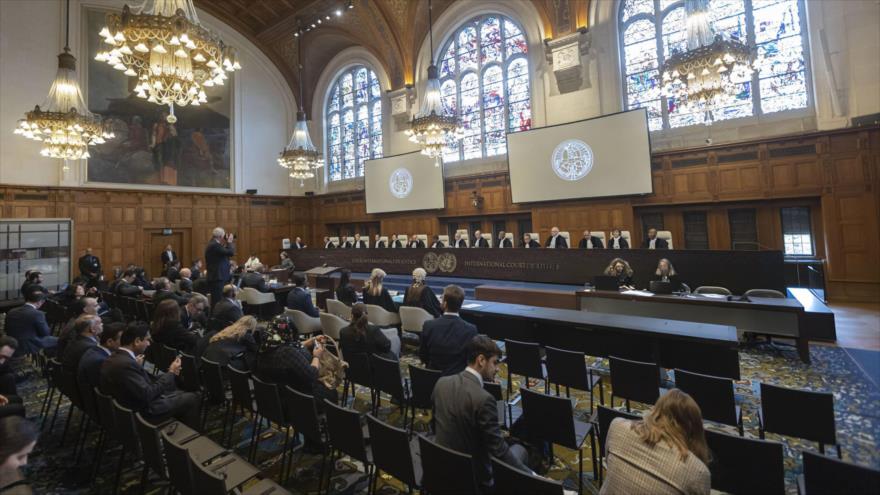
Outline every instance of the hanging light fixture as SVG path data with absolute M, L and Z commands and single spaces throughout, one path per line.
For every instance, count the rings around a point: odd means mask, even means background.
M 302 51 L 302 31 L 298 30 L 297 41 L 298 75 L 299 79 L 299 109 L 297 113 L 297 121 L 290 141 L 278 158 L 279 165 L 290 170 L 289 177 L 300 180 L 300 187 L 304 187 L 304 180 L 314 178 L 317 169 L 323 166 L 323 157 L 314 145 L 310 137 L 306 115 L 304 109 L 303 88 L 304 82 L 303 78 Z
M 410 141 L 419 144 L 421 148 L 421 153 L 435 159 L 435 166 L 439 167 L 442 160 L 443 147 L 450 141 L 462 139 L 463 133 L 459 120 L 455 114 L 447 115 L 443 109 L 438 71 L 434 60 L 432 22 L 432 7 L 431 0 L 428 0 L 428 13 L 431 62 L 428 68 L 428 79 L 425 93 L 422 100 L 419 112 L 412 119 L 410 129 L 405 131 Z
M 46 157 L 64 159 L 63 170 L 68 170 L 67 161 L 89 158 L 88 146 L 104 143 L 106 139 L 111 139 L 116 136 L 105 127 L 101 117 L 90 112 L 84 102 L 76 73 L 76 58 L 70 53 L 69 42 L 69 16 L 70 4 L 67 0 L 65 51 L 58 56 L 58 69 L 47 98 L 42 107 L 38 105 L 19 121 L 14 133 L 42 143 L 41 155 Z
M 685 0 L 686 29 L 688 49 L 684 52 L 672 54 L 659 69 L 662 75 L 663 89 L 667 97 L 678 99 L 680 105 L 686 113 L 704 113 L 704 123 L 710 125 L 715 119 L 715 112 L 734 103 L 741 84 L 751 80 L 753 72 L 753 52 L 747 45 L 737 39 L 726 38 L 719 34 L 715 36 L 709 20 L 708 0 Z
M 137 96 L 150 102 L 171 107 L 168 122 L 175 123 L 174 106 L 199 105 L 207 102 L 206 88 L 224 84 L 228 74 L 242 68 L 234 51 L 200 24 L 192 0 L 146 0 L 133 12 L 127 4 L 120 13 L 107 13 L 105 25 L 99 34 L 110 48 L 96 54 L 95 60 L 105 62 L 126 75 L 138 79 L 134 90 Z

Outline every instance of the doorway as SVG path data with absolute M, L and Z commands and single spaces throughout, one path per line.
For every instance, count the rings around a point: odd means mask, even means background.
M 188 251 L 185 249 L 183 232 L 176 232 L 166 235 L 159 231 L 147 231 L 146 233 L 149 237 L 149 242 L 145 243 L 145 251 L 143 255 L 144 267 L 148 277 L 154 278 L 162 275 L 163 267 L 161 259 L 161 255 L 164 250 L 166 245 L 170 244 L 178 256 L 181 260 L 182 266 L 189 266 L 184 264 L 188 259 Z

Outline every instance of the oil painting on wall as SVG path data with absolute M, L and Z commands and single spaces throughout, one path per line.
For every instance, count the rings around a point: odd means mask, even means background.
M 91 111 L 102 116 L 111 125 L 116 138 L 90 150 L 92 156 L 88 161 L 88 182 L 140 185 L 155 185 L 229 189 L 231 185 L 230 131 L 231 123 L 231 79 L 223 86 L 216 86 L 207 90 L 209 103 L 198 106 L 175 107 L 176 124 L 166 122 L 169 107 L 150 103 L 136 96 L 133 90 L 135 79 L 94 58 L 104 42 L 98 34 L 105 23 L 106 10 L 88 9 L 84 11 L 87 25 L 88 60 L 81 62 L 81 66 L 87 66 L 88 107 Z

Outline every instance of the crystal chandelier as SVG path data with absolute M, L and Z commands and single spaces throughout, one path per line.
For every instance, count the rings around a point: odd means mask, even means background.
M 91 113 L 85 105 L 76 74 L 76 58 L 70 54 L 69 43 L 69 0 L 67 1 L 66 38 L 64 52 L 58 55 L 58 69 L 47 98 L 42 107 L 38 105 L 19 121 L 14 133 L 42 143 L 41 156 L 65 160 L 64 170 L 68 169 L 67 161 L 89 158 L 88 146 L 104 143 L 106 139 L 111 139 L 116 136 L 104 127 L 101 117 Z
M 105 25 L 99 34 L 111 48 L 96 55 L 95 60 L 104 62 L 128 76 L 138 78 L 134 90 L 137 96 L 150 102 L 170 107 L 169 123 L 177 120 L 173 118 L 174 103 L 181 106 L 206 104 L 207 98 L 204 88 L 223 84 L 228 77 L 226 73 L 241 69 L 234 50 L 226 45 L 215 35 L 200 25 L 192 0 L 146 0 L 133 12 L 127 4 L 120 13 L 107 13 Z
M 302 75 L 303 68 L 302 63 L 302 31 L 299 30 L 297 54 L 298 60 L 299 86 L 299 102 L 300 108 L 297 113 L 297 121 L 289 143 L 280 154 L 278 161 L 280 166 L 290 170 L 289 177 L 300 180 L 300 187 L 304 187 L 304 180 L 314 178 L 316 170 L 324 165 L 323 158 L 312 142 L 309 133 L 306 115 L 304 110 L 303 89 L 304 81 Z
M 671 55 L 659 69 L 662 74 L 663 90 L 668 98 L 676 98 L 685 113 L 703 113 L 705 118 L 704 122 L 708 125 L 714 121 L 714 112 L 734 103 L 736 94 L 739 90 L 738 85 L 751 80 L 753 72 L 753 53 L 749 47 L 737 39 L 727 39 L 720 35 L 714 35 L 709 21 L 708 8 L 708 0 L 685 0 L 686 26 L 688 50 Z
M 421 148 L 421 153 L 435 159 L 435 166 L 440 166 L 443 148 L 449 141 L 460 140 L 464 132 L 456 115 L 447 115 L 443 109 L 439 78 L 439 72 L 434 60 L 432 27 L 432 9 L 431 0 L 428 0 L 429 29 L 431 62 L 428 71 L 428 78 L 425 95 L 422 100 L 419 112 L 412 119 L 410 129 L 405 131 L 411 142 L 419 144 Z

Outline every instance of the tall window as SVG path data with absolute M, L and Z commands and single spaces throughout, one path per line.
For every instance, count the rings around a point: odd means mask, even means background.
M 806 108 L 810 103 L 806 70 L 807 46 L 803 33 L 806 29 L 803 0 L 709 0 L 709 16 L 716 33 L 745 42 L 756 49 L 756 71 L 751 80 L 740 85 L 733 104 L 714 113 L 714 119 L 720 120 L 769 114 L 781 111 Z M 684 4 L 683 0 L 622 0 L 619 14 L 619 36 L 626 109 L 646 107 L 651 130 L 675 128 L 703 123 L 704 115 L 700 113 L 686 113 L 677 100 L 663 96 L 658 68 L 661 62 L 673 54 L 687 50 Z
M 441 52 L 439 71 L 444 109 L 460 117 L 465 137 L 459 142 L 450 142 L 444 150 L 443 160 L 449 162 L 506 154 L 506 133 L 530 129 L 531 123 L 530 88 L 527 41 L 520 27 L 509 19 L 499 15 L 483 15 L 464 23 L 450 38 Z
M 355 66 L 340 74 L 331 87 L 325 113 L 328 173 L 329 180 L 334 181 L 364 176 L 364 160 L 383 157 L 382 126 L 382 109 L 381 92 L 378 80 L 374 72 L 365 66 Z
M 781 209 L 781 214 L 784 249 L 784 254 L 789 255 L 813 255 L 813 250 L 811 230 L 810 211 L 810 207 L 785 207 Z

